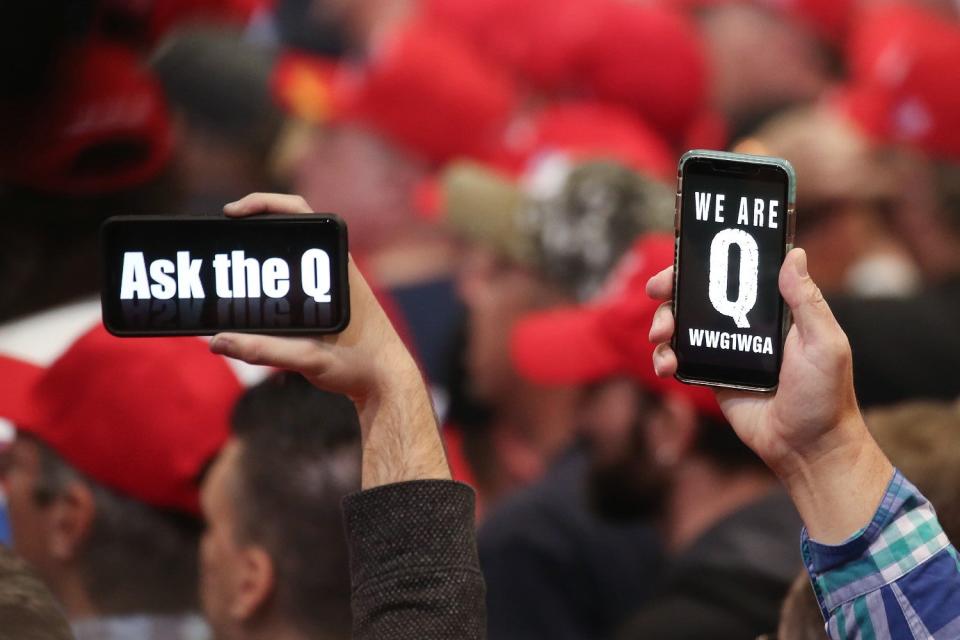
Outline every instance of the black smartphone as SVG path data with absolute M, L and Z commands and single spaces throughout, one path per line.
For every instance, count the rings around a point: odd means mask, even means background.
M 681 382 L 768 392 L 777 386 L 786 333 L 789 327 L 789 312 L 779 292 L 778 279 L 781 265 L 793 242 L 795 227 L 795 175 L 790 163 L 783 159 L 712 151 L 689 151 L 679 160 L 677 189 L 674 309 L 676 324 L 673 345 L 678 361 L 677 377 Z
M 346 224 L 333 214 L 302 215 L 267 215 L 233 219 L 209 216 L 122 216 L 106 219 L 101 228 L 102 282 L 101 298 L 103 322 L 112 335 L 122 336 L 211 335 L 225 330 L 275 334 L 311 334 L 340 332 L 349 323 L 348 249 Z

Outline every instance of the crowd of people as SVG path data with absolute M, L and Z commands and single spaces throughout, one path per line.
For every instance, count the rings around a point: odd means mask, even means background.
M 231 640 L 318 638 L 663 639 L 960 638 L 960 573 L 954 546 L 960 531 L 960 215 L 960 8 L 945 0 L 60 0 L 53 3 L 6 3 L 0 17 L 10 63 L 0 68 L 0 620 L 0 638 Z M 340 337 L 114 338 L 100 324 L 98 228 L 112 214 L 246 215 L 335 211 L 350 227 L 351 323 Z M 778 286 L 794 317 L 777 392 L 758 396 L 679 384 L 670 339 L 677 159 L 691 147 L 786 157 L 797 173 L 797 247 L 785 260 Z

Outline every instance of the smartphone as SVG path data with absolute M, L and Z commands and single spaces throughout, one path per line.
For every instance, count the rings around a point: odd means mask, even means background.
M 302 215 L 268 215 L 232 219 L 210 216 L 121 216 L 107 219 L 100 228 L 102 281 L 101 298 L 103 322 L 112 334 L 123 337 L 134 336 L 211 335 L 225 330 L 274 334 L 312 334 L 340 332 L 349 322 L 348 254 L 347 231 L 344 221 L 332 214 Z
M 675 224 L 675 283 L 673 305 L 676 322 L 673 345 L 678 361 L 677 379 L 681 382 L 756 391 L 772 391 L 777 387 L 786 334 L 790 323 L 789 311 L 778 290 L 779 269 L 793 244 L 796 224 L 795 201 L 795 173 L 788 161 L 777 158 L 720 152 L 693 150 L 683 155 L 679 163 Z

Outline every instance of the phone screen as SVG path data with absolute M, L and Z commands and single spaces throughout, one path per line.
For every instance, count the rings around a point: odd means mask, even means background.
M 782 355 L 785 308 L 777 285 L 793 223 L 789 202 L 790 176 L 782 165 L 693 156 L 683 163 L 678 224 L 679 229 L 675 304 L 676 324 L 674 347 L 679 362 L 677 377 L 684 381 L 772 390 L 777 384 Z
M 208 335 L 223 331 L 244 331 L 266 333 L 328 333 L 343 330 L 349 319 L 349 293 L 347 281 L 347 234 L 345 225 L 336 215 L 275 215 L 237 219 L 210 217 L 132 216 L 109 218 L 101 228 L 102 284 L 101 299 L 104 324 L 111 333 L 119 336 Z

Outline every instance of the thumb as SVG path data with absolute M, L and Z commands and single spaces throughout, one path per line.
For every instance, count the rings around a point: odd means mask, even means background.
M 836 321 L 819 288 L 809 275 L 807 267 L 807 257 L 804 249 L 794 248 L 787 255 L 781 268 L 779 279 L 780 292 L 792 312 L 794 322 L 804 342 L 815 342 L 830 337 L 836 330 Z

